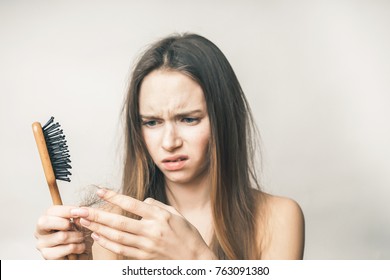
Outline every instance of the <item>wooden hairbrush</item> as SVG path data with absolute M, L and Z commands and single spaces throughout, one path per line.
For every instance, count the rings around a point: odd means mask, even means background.
M 35 122 L 32 124 L 33 132 L 42 164 L 44 172 L 49 189 L 52 200 L 54 205 L 62 205 L 62 201 L 56 180 L 61 180 L 70 182 L 70 174 L 69 169 L 71 169 L 70 162 L 70 157 L 64 134 L 58 122 L 54 124 L 54 117 L 51 117 L 49 121 L 42 127 L 39 122 Z M 68 260 L 77 260 L 77 255 L 68 255 Z

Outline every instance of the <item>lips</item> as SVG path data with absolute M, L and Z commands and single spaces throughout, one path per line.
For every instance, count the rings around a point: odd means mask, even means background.
M 174 156 L 166 158 L 162 161 L 163 163 L 168 162 L 176 162 L 184 160 L 187 160 L 188 158 L 188 156 L 182 155 L 176 155 L 178 156 Z
M 162 164 L 165 168 L 166 170 L 170 171 L 174 171 L 182 169 L 185 165 L 188 159 L 188 156 L 182 155 L 177 155 L 175 156 L 169 157 L 162 160 Z

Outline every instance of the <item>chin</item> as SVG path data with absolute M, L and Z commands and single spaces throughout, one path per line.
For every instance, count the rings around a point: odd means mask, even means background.
M 171 182 L 177 184 L 188 184 L 191 180 L 192 179 L 182 177 L 180 176 L 165 176 L 166 180 L 166 181 Z
M 164 173 L 165 180 L 168 182 L 171 182 L 177 184 L 187 184 L 194 180 L 193 176 L 192 176 L 186 172 L 183 172 L 177 171 L 175 172 L 168 172 Z
M 204 178 L 205 177 L 200 174 L 168 174 L 168 176 L 164 174 L 165 176 L 165 180 L 172 183 L 185 185 L 190 184 L 199 184 Z

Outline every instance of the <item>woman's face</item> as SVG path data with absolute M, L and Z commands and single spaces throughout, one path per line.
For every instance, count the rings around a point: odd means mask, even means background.
M 140 115 L 142 122 L 142 134 L 148 150 L 153 160 L 164 175 L 167 183 L 189 184 L 194 183 L 204 178 L 208 173 L 209 161 L 208 147 L 210 138 L 210 124 L 204 94 L 200 86 L 189 77 L 179 72 L 170 70 L 155 70 L 145 77 L 140 88 L 139 105 Z

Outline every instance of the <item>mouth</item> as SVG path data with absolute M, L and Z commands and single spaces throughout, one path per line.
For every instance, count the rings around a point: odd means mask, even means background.
M 163 165 L 165 170 L 170 171 L 178 171 L 184 168 L 188 159 L 188 156 L 180 155 L 179 156 L 175 156 L 164 159 L 162 162 Z
M 188 159 L 188 156 L 180 155 L 181 156 L 176 156 L 167 158 L 162 161 L 164 163 L 174 162 L 178 162 L 183 161 Z

